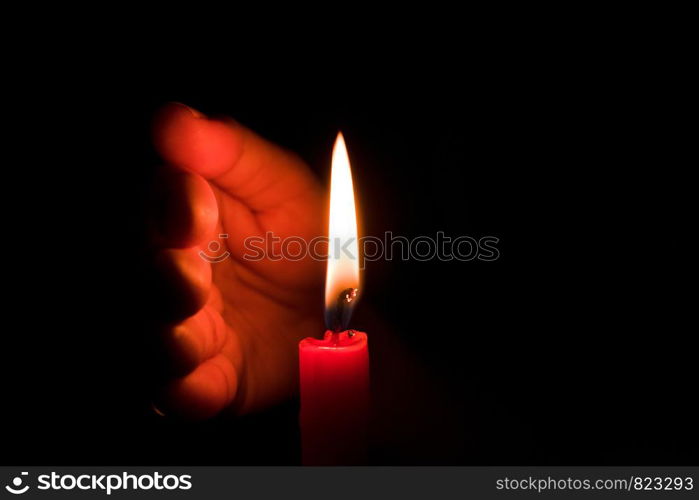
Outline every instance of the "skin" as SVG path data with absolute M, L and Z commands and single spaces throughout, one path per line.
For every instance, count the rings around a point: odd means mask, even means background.
M 239 414 L 260 410 L 290 398 L 297 389 L 297 344 L 300 339 L 323 333 L 322 289 L 325 263 L 307 258 L 299 261 L 266 259 L 254 261 L 244 259 L 246 238 L 253 236 L 264 237 L 269 232 L 282 239 L 293 235 L 308 241 L 323 234 L 324 195 L 317 180 L 306 165 L 295 155 L 267 141 L 230 119 L 211 119 L 182 104 L 173 103 L 164 107 L 156 116 L 153 129 L 154 143 L 166 166 L 158 179 L 157 214 L 153 235 L 156 242 L 155 265 L 165 286 L 163 297 L 168 304 L 161 341 L 161 352 L 174 369 L 157 406 L 163 411 L 197 419 L 211 417 L 224 410 Z M 231 256 L 218 263 L 207 262 L 198 252 L 212 253 L 207 247 L 211 241 L 218 241 Z M 228 234 L 227 238 L 219 239 L 218 234 Z

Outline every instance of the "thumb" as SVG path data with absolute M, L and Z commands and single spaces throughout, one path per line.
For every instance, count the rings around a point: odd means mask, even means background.
M 199 112 L 180 103 L 169 103 L 156 114 L 153 129 L 154 144 L 164 160 L 173 166 L 199 174 L 209 180 L 223 191 L 243 203 L 254 211 L 262 211 L 277 207 L 281 204 L 304 195 L 318 196 L 319 190 L 317 182 L 310 170 L 300 158 L 259 136 L 233 120 L 208 118 Z

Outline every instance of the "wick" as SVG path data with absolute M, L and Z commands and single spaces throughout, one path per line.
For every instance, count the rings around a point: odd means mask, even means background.
M 333 331 L 331 337 L 331 342 L 336 345 L 339 344 L 341 331 Z M 357 331 L 353 330 L 347 330 L 347 337 L 351 338 L 355 336 Z
M 345 330 L 348 322 L 352 313 L 353 303 L 357 298 L 359 290 L 356 288 L 348 288 L 341 291 L 335 302 L 326 313 L 326 323 L 329 329 L 333 331 L 333 341 L 340 339 L 335 335 Z

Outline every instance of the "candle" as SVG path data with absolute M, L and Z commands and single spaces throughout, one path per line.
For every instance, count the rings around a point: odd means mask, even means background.
M 347 329 L 358 294 L 360 284 L 356 213 L 350 164 L 343 136 L 339 133 L 333 149 L 330 200 L 329 239 L 325 294 L 325 317 L 327 329 L 323 339 L 307 338 L 299 343 L 300 379 L 300 417 L 302 448 L 302 462 L 306 465 L 345 465 L 358 464 L 364 461 L 369 400 L 369 368 L 367 334 Z

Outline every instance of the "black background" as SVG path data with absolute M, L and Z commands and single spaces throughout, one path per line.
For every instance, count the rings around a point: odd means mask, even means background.
M 174 64 L 157 64 L 163 46 L 146 55 L 144 67 L 118 57 L 96 68 L 93 59 L 41 68 L 50 83 L 19 100 L 33 105 L 21 127 L 23 154 L 18 178 L 6 177 L 11 254 L 6 264 L 14 288 L 3 336 L 3 462 L 48 464 L 297 464 L 298 452 L 294 402 L 262 415 L 192 424 L 157 418 L 149 409 L 148 312 L 157 301 L 145 289 L 144 218 L 150 176 L 158 160 L 150 146 L 148 129 L 152 112 L 168 100 L 182 101 L 206 113 L 231 115 L 260 134 L 299 153 L 326 183 L 331 146 L 338 129 L 346 133 L 365 234 L 488 236 L 499 237 L 500 259 L 495 262 L 375 262 L 367 266 L 364 307 L 375 312 L 425 368 L 404 375 L 403 385 L 434 388 L 435 401 L 416 390 L 409 414 L 395 421 L 404 430 L 399 441 L 374 450 L 371 464 L 685 464 L 697 462 L 694 349 L 690 342 L 689 241 L 687 179 L 672 146 L 675 138 L 654 119 L 655 107 L 617 65 L 609 64 L 587 71 L 563 62 L 568 53 L 537 55 L 516 45 L 489 46 L 474 53 L 400 55 L 387 48 L 370 64 L 360 55 L 342 51 L 317 58 L 299 53 L 255 67 L 234 57 L 211 66 L 196 53 L 181 54 Z M 372 332 L 372 321 L 359 314 L 357 326 Z M 392 363 L 389 355 L 373 363 Z

